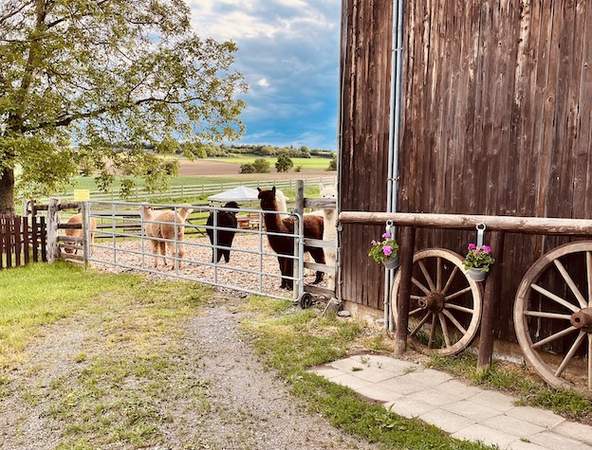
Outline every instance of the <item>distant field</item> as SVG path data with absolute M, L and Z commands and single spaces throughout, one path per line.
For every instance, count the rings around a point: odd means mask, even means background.
M 179 175 L 170 180 L 171 185 L 191 185 L 225 183 L 237 183 L 244 181 L 260 180 L 263 182 L 277 180 L 308 178 L 312 176 L 325 177 L 335 176 L 335 172 L 328 172 L 329 159 L 316 157 L 312 158 L 293 158 L 294 166 L 302 165 L 302 172 L 276 173 L 274 166 L 276 157 L 267 157 L 274 171 L 266 174 L 240 174 L 239 169 L 241 164 L 253 162 L 259 156 L 251 155 L 242 155 L 228 158 L 199 159 L 191 161 L 184 159 L 180 160 Z M 80 189 L 99 190 L 93 177 L 78 176 L 72 180 L 73 188 Z M 144 181 L 140 178 L 134 178 L 137 187 L 144 186 Z M 114 189 L 118 190 L 120 186 L 120 177 L 115 177 Z

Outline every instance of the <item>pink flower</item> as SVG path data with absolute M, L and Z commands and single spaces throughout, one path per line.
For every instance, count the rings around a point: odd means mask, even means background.
M 488 245 L 483 245 L 481 248 L 481 249 L 484 253 L 489 254 L 491 251 L 491 247 Z
M 384 255 L 386 256 L 390 256 L 393 252 L 392 246 L 386 245 L 388 246 L 384 246 L 383 251 Z
M 468 250 L 472 251 L 477 249 L 475 248 L 477 248 L 475 243 L 469 243 L 468 246 Z
M 391 233 L 387 231 L 388 232 L 385 232 L 382 236 L 383 239 L 390 239 L 391 237 Z

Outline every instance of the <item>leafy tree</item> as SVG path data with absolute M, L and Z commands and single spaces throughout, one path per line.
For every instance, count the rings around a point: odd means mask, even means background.
M 263 158 L 257 158 L 252 164 L 256 173 L 269 173 L 271 169 L 271 168 L 270 164 L 268 160 Z
M 287 154 L 280 154 L 277 159 L 275 165 L 277 172 L 286 172 L 294 166 L 293 162 Z
M 330 171 L 336 171 L 337 169 L 337 159 L 335 154 L 333 154 L 333 156 L 331 159 L 327 170 Z
M 243 174 L 255 173 L 257 171 L 256 170 L 253 164 L 247 163 L 240 165 L 240 173 Z
M 109 187 L 115 173 L 126 176 L 127 185 L 136 176 L 144 177 L 148 186 L 157 187 L 166 182 L 165 160 L 158 155 L 178 152 L 180 143 L 191 143 L 181 150 L 191 156 L 194 148 L 201 155 L 200 144 L 234 138 L 242 134 L 242 125 L 238 119 L 244 105 L 237 97 L 245 88 L 242 76 L 231 69 L 237 48 L 234 43 L 199 38 L 191 29 L 190 10 L 183 0 L 2 0 L 0 4 L 0 213 L 12 210 L 15 190 L 15 168 L 21 173 L 17 187 L 27 194 L 46 193 L 60 188 L 81 167 L 92 168 L 101 187 Z

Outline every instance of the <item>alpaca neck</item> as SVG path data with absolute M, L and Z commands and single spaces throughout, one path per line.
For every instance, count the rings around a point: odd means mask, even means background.
M 282 231 L 284 227 L 281 218 L 279 214 L 271 213 L 264 213 L 264 219 L 267 231 Z

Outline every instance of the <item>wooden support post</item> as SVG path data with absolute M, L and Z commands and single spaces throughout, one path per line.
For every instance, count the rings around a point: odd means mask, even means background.
M 500 278 L 502 269 L 505 234 L 503 231 L 495 231 L 490 233 L 490 245 L 492 248 L 492 255 L 495 260 L 487 277 L 483 299 L 483 310 L 480 329 L 480 337 L 478 359 L 478 369 L 483 371 L 488 369 L 492 363 L 493 345 L 494 339 L 493 334 L 493 330 L 496 312 L 496 308 L 499 301 L 500 293 Z
M 294 224 L 294 254 L 295 258 L 293 261 L 293 298 L 297 301 L 302 293 L 300 290 L 301 287 L 300 278 L 304 275 L 300 273 L 303 255 L 301 255 L 300 246 L 302 237 L 300 231 L 303 230 L 303 221 L 305 200 L 304 195 L 304 184 L 303 180 L 297 180 L 296 185 L 296 202 L 294 212 L 298 217 Z
M 415 228 L 411 227 L 404 227 L 401 231 L 400 260 L 400 282 L 397 303 L 397 316 L 394 355 L 402 355 L 406 350 L 408 331 L 408 320 L 413 262 L 413 258 L 415 243 Z
M 85 268 L 89 267 L 88 266 L 88 262 L 90 253 L 90 226 L 89 207 L 88 202 L 82 202 L 81 205 L 82 230 L 83 248 L 83 259 Z
M 60 249 L 58 243 L 58 222 L 59 200 L 56 198 L 50 198 L 48 203 L 47 222 L 47 258 L 50 263 L 54 262 L 60 258 Z

